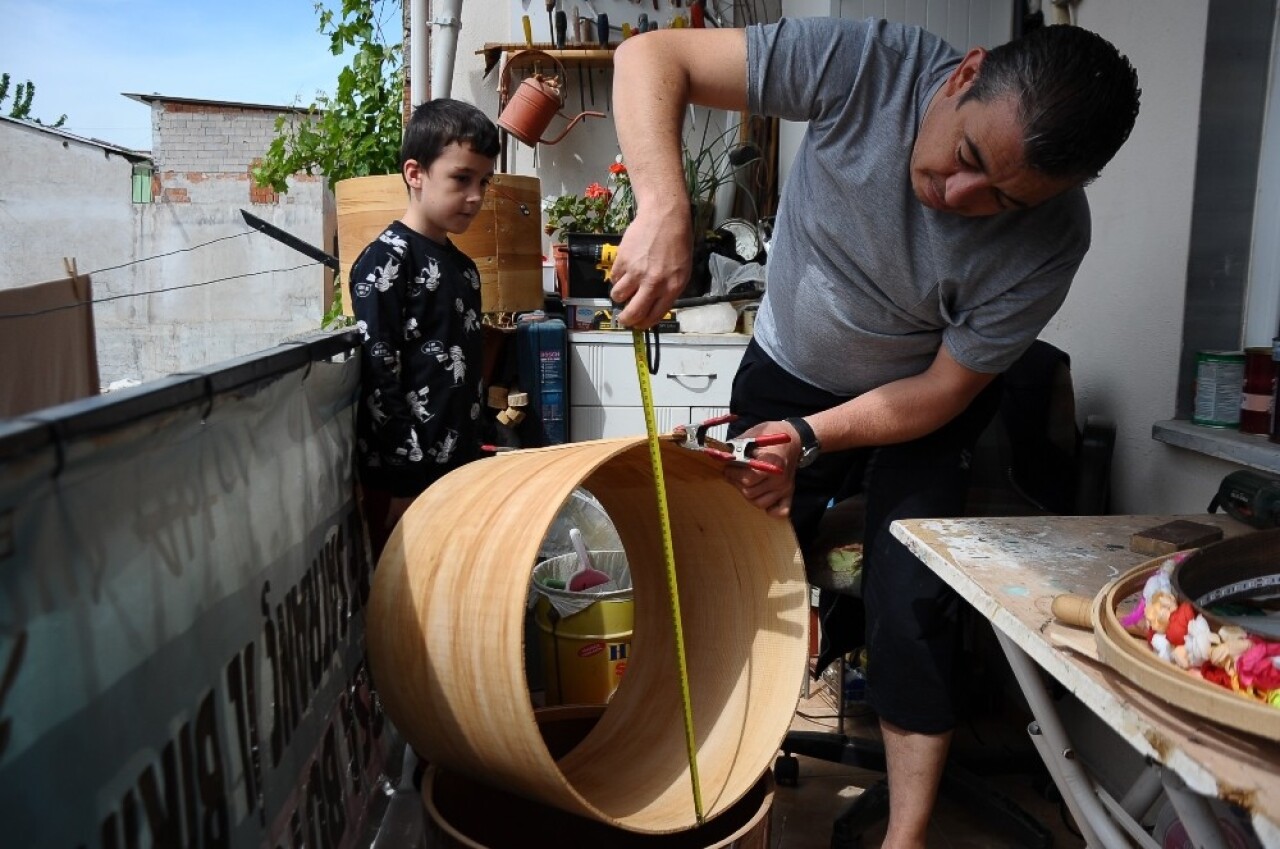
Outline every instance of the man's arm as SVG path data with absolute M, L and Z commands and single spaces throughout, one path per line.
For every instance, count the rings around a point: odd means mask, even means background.
M 805 417 L 815 432 L 824 453 L 855 448 L 903 443 L 925 436 L 946 424 L 962 412 L 997 375 L 972 371 L 955 361 L 944 346 L 939 351 L 929 368 L 922 373 L 885 384 L 836 407 Z M 784 475 L 770 475 L 739 467 L 727 467 L 725 475 L 750 502 L 776 516 L 786 516 L 789 511 L 800 447 L 800 437 L 789 424 L 781 422 L 768 422 L 751 429 L 746 433 L 785 432 L 792 436 L 791 442 L 757 451 L 760 458 L 784 466 Z
M 624 40 L 615 51 L 613 103 L 618 139 L 637 200 L 637 215 L 624 234 L 613 269 L 612 300 L 628 304 L 619 317 L 624 326 L 651 327 L 669 309 L 690 277 L 692 240 L 690 202 L 683 169 L 681 134 L 685 109 L 692 104 L 737 111 L 747 108 L 746 38 L 743 29 L 667 29 Z

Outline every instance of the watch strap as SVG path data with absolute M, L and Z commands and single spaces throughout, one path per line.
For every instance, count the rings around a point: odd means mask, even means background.
M 801 467 L 806 466 L 814 460 L 820 452 L 821 448 L 820 443 L 814 431 L 805 419 L 798 417 L 790 417 L 783 420 L 796 430 L 800 438 L 801 444 Z

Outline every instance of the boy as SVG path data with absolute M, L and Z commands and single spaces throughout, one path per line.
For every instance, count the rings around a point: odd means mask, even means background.
M 401 153 L 401 172 L 410 196 L 405 214 L 386 228 L 356 259 L 350 274 L 351 304 L 363 337 L 362 380 L 357 422 L 357 467 L 375 563 L 398 519 L 417 495 L 449 471 L 481 456 L 482 347 L 480 280 L 475 263 L 451 243 L 447 234 L 464 232 L 478 212 L 494 171 L 500 144 L 496 127 L 477 107 L 451 99 L 436 99 L 416 107 L 406 128 Z

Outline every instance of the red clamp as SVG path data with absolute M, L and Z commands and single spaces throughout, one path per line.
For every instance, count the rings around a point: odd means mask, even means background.
M 703 452 L 715 458 L 770 474 L 783 474 L 783 468 L 775 464 L 754 458 L 754 452 L 758 448 L 791 442 L 790 434 L 775 433 L 721 440 L 707 436 L 707 432 L 710 428 L 735 421 L 738 417 L 731 413 L 695 423 L 677 425 L 673 430 L 677 443 L 684 448 Z

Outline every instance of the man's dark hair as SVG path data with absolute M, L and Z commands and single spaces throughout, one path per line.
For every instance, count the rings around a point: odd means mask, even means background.
M 501 148 L 497 127 L 481 110 L 471 104 L 447 98 L 438 98 L 418 105 L 413 111 L 405 131 L 401 149 L 400 161 L 401 169 L 408 160 L 416 160 L 424 170 L 429 168 L 449 144 L 457 143 L 469 146 L 475 153 L 496 158 Z
M 1035 30 L 1020 38 L 994 48 L 986 56 L 971 87 L 960 101 L 990 102 L 1011 95 L 1016 96 L 1023 129 L 1025 162 L 1032 168 L 1051 177 L 1068 179 L 1084 184 L 1092 182 L 1128 138 L 1139 110 L 1140 91 L 1134 67 L 1112 44 L 1093 32 L 1072 25 L 1055 25 Z

